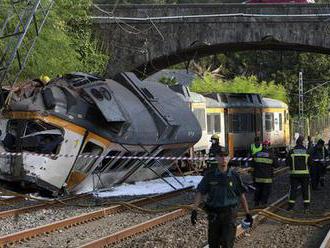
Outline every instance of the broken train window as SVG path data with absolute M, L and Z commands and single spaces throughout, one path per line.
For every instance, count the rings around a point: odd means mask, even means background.
M 63 131 L 56 127 L 38 120 L 32 121 L 27 121 L 25 127 L 24 133 L 21 139 L 22 150 L 38 153 L 45 154 L 58 154 L 60 150 L 61 145 L 63 141 Z

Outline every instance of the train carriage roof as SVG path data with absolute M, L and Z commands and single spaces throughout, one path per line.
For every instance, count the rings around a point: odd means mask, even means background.
M 209 97 L 205 97 L 206 101 L 206 107 L 209 108 L 226 108 L 226 104 L 220 101 L 218 101 L 214 99 Z
M 227 108 L 261 108 L 263 107 L 262 98 L 259 94 L 247 93 L 213 93 L 209 94 L 206 94 L 207 97 L 212 99 L 220 104 L 224 105 Z
M 263 106 L 265 108 L 288 108 L 288 105 L 285 103 L 279 100 L 268 98 L 264 98 L 266 97 L 262 98 Z

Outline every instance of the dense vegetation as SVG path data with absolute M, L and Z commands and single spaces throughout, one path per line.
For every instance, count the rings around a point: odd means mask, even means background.
M 286 89 L 281 85 L 276 85 L 273 81 L 269 82 L 261 81 L 260 83 L 255 76 L 246 77 L 242 76 L 238 76 L 231 80 L 223 81 L 225 80 L 215 78 L 211 74 L 207 74 L 202 78 L 198 78 L 195 80 L 190 88 L 192 91 L 202 93 L 219 92 L 242 93 L 258 93 L 266 97 L 277 99 L 287 102 Z
M 35 78 L 41 75 L 47 75 L 51 77 L 74 71 L 85 71 L 99 74 L 103 74 L 108 57 L 99 50 L 96 42 L 93 38 L 91 30 L 91 24 L 89 18 L 89 11 L 92 1 L 90 0 L 57 0 L 54 5 L 38 39 L 25 69 L 21 75 L 21 79 L 30 78 Z M 27 40 L 31 39 L 36 34 L 33 25 L 27 35 Z M 0 20 L 7 12 L 0 13 Z M 17 70 L 18 65 L 16 61 L 13 67 Z M 18 22 L 11 23 L 13 29 Z M 11 10 L 9 4 L 7 10 Z M 4 40 L 2 44 L 7 41 Z M 9 80 L 11 79 L 9 74 Z

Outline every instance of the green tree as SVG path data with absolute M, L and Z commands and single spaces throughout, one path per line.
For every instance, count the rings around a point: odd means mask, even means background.
M 234 93 L 257 93 L 269 98 L 277 99 L 282 101 L 287 102 L 287 96 L 286 91 L 284 87 L 280 85 L 276 85 L 273 81 L 269 82 L 264 82 L 266 81 L 259 82 L 255 76 L 246 77 L 242 76 L 235 77 L 234 79 L 226 81 L 219 79 L 214 78 L 211 74 L 208 74 L 204 77 L 195 79 L 190 89 L 194 92 L 201 93 L 223 92 Z
M 108 60 L 108 56 L 103 53 L 97 46 L 97 41 L 92 37 L 91 24 L 89 17 L 89 13 L 92 2 L 91 0 L 81 0 L 77 1 L 71 0 L 58 0 L 51 11 L 49 16 L 31 55 L 25 69 L 21 75 L 21 80 L 28 78 L 36 78 L 43 74 L 52 77 L 75 71 L 82 71 L 101 75 L 105 72 L 106 64 Z M 31 29 L 28 35 L 32 35 L 33 27 Z

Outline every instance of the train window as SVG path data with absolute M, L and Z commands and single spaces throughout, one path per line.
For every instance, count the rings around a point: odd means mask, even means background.
M 99 170 L 100 172 L 104 172 L 106 169 L 115 158 L 107 158 L 103 159 L 100 165 Z M 122 152 L 118 151 L 112 150 L 105 156 L 112 156 L 116 157 Z
M 249 101 L 252 103 L 253 103 L 253 99 L 251 94 L 248 94 Z
M 239 114 L 234 114 L 229 116 L 230 120 L 230 124 L 229 128 L 230 132 L 250 132 L 254 131 L 255 122 L 254 121 L 253 114 L 243 113 Z
M 85 172 L 89 172 L 93 166 L 98 157 L 94 157 L 86 158 L 82 156 L 78 158 L 76 162 L 75 169 L 81 171 Z M 89 141 L 85 146 L 82 152 L 81 151 L 81 155 L 94 155 L 96 156 L 101 155 L 102 151 L 103 153 L 103 148 Z
M 282 113 L 279 113 L 279 130 L 282 131 Z
M 197 108 L 193 110 L 193 112 L 199 123 L 201 127 L 201 128 L 203 131 L 206 130 L 205 115 L 205 109 L 199 108 Z
M 216 115 L 214 115 L 214 131 L 218 133 L 221 132 L 221 121 L 220 114 Z
M 208 134 L 212 134 L 213 132 L 213 128 L 214 124 L 212 122 L 215 120 L 211 117 L 214 117 L 211 115 L 207 115 L 207 130 Z
M 207 117 L 207 130 L 208 134 L 212 134 L 221 132 L 220 114 L 208 114 Z
M 262 100 L 260 96 L 261 95 L 257 95 L 258 102 L 261 104 L 262 104 Z
M 118 168 L 124 163 L 128 160 L 126 159 L 119 158 L 116 162 L 112 165 L 111 170 L 114 170 Z M 126 152 L 121 156 L 132 156 L 130 152 Z
M 145 160 L 135 159 L 133 160 L 127 161 L 130 163 L 125 163 L 123 167 L 123 169 L 127 169 L 128 167 L 132 165 L 132 163 L 130 162 L 136 163 L 134 162 L 138 162 L 142 164 L 146 161 Z M 148 154 L 145 152 L 139 152 L 135 153 L 132 153 L 134 154 L 130 156 L 135 156 L 140 157 L 146 155 L 144 154 Z
M 63 132 L 56 127 L 43 122 L 38 120 L 34 121 L 29 121 L 23 126 L 24 131 L 22 136 L 20 137 L 22 150 L 27 151 L 44 154 L 58 154 L 63 140 Z M 52 158 L 55 159 L 57 158 Z
M 274 128 L 274 114 L 272 113 L 265 113 L 265 130 L 268 132 L 272 131 Z

